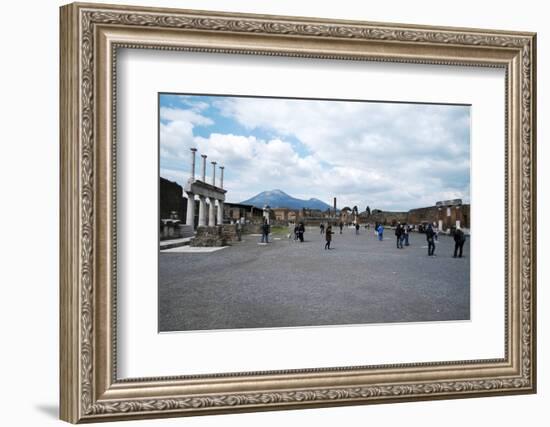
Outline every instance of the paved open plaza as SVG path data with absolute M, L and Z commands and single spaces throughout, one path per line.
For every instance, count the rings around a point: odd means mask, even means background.
M 274 235 L 268 245 L 259 245 L 260 235 L 244 235 L 243 240 L 228 247 L 196 250 L 187 246 L 161 251 L 159 259 L 159 331 L 178 331 L 376 323 L 466 320 L 470 318 L 470 278 L 469 239 L 465 242 L 463 258 L 453 258 L 454 240 L 448 236 L 439 236 L 434 257 L 428 257 L 425 234 L 410 233 L 409 247 L 397 249 L 393 230 L 387 229 L 383 241 L 378 241 L 372 230 L 361 229 L 358 236 L 352 228 L 345 228 L 342 235 L 336 228 L 331 250 L 324 250 L 325 238 L 317 228 L 307 228 L 303 244 L 284 235 Z

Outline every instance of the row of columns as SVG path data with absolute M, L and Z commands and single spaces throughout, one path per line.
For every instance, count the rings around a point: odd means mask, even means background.
M 223 201 L 213 198 L 208 198 L 203 196 L 199 196 L 199 201 L 198 226 L 207 226 L 223 225 Z M 187 192 L 188 198 L 188 202 L 186 224 L 194 225 L 195 209 L 194 194 Z M 208 210 L 208 225 L 207 222 L 207 208 Z M 207 205 L 207 198 L 209 200 Z
M 198 195 L 199 199 L 199 217 L 198 226 L 207 226 L 223 225 L 223 200 L 210 197 L 209 198 L 208 224 L 206 224 L 206 208 L 207 210 L 206 196 Z M 189 191 L 186 191 L 188 198 L 186 224 L 194 226 L 195 206 L 195 194 Z M 195 174 L 196 148 L 191 148 L 192 158 L 191 177 L 190 181 L 195 182 Z M 207 156 L 203 154 L 202 156 L 202 182 L 206 183 L 206 160 Z M 212 163 L 212 184 L 215 188 L 216 180 L 216 168 L 217 162 L 213 161 Z M 223 189 L 224 167 L 220 166 L 221 173 L 220 184 L 219 188 Z

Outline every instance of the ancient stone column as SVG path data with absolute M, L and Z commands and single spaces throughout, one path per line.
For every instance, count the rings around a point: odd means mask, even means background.
M 187 208 L 186 223 L 187 225 L 191 225 L 194 230 L 194 214 L 195 210 L 194 195 L 192 192 L 187 192 Z
M 201 155 L 202 159 L 202 181 L 205 182 L 206 182 L 205 177 L 206 179 L 206 161 L 207 155 L 203 155 L 205 154 Z
M 197 149 L 195 148 L 191 148 L 192 155 L 191 172 L 191 180 L 194 181 L 195 177 L 195 158 Z
M 216 201 L 213 197 L 209 198 L 209 212 L 208 225 L 213 228 L 216 224 L 216 216 L 215 205 Z
M 224 189 L 223 188 L 224 171 L 224 166 L 220 166 L 221 173 L 220 184 L 220 188 Z
M 199 202 L 200 200 L 199 207 L 199 217 L 198 226 L 206 226 L 206 200 L 205 196 L 199 196 Z
M 224 205 L 223 201 L 219 200 L 218 199 L 217 212 L 217 224 L 219 225 L 223 225 L 223 203 Z
M 213 161 L 212 163 L 211 161 L 212 167 L 212 185 L 215 186 L 215 180 L 216 166 L 217 162 Z

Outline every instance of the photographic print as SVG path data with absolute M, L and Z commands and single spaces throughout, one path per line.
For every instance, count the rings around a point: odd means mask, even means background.
M 354 100 L 305 99 L 161 93 L 159 97 L 159 243 L 159 332 L 179 331 L 469 320 L 470 310 L 470 105 L 407 103 Z
M 536 34 L 531 32 L 415 25 L 189 10 L 74 3 L 60 8 L 60 41 L 60 419 L 74 423 L 93 422 L 535 393 L 537 388 L 536 291 Z

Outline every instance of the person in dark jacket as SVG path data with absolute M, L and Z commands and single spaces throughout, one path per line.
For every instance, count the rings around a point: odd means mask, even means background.
M 300 241 L 300 242 L 304 242 L 304 237 L 305 227 L 303 222 L 302 221 L 299 225 L 298 230 L 298 237 Z
M 428 244 L 428 256 L 434 256 L 435 246 L 435 232 L 431 224 L 429 224 L 426 230 L 426 237 Z
M 402 249 L 403 247 L 403 238 L 402 240 L 403 233 L 403 229 L 400 223 L 398 223 L 396 229 L 395 228 L 396 244 L 398 249 Z
M 359 235 L 360 226 L 359 223 L 356 223 L 355 225 L 356 235 Z
M 328 225 L 326 231 L 325 236 L 326 242 L 325 246 L 325 250 L 329 250 L 331 249 L 330 246 L 332 238 L 332 234 L 333 234 L 331 225 Z
M 344 222 L 340 222 L 339 224 L 340 234 L 342 234 L 344 224 L 342 223 Z
M 457 252 L 459 253 L 458 257 L 462 257 L 463 253 L 463 248 L 466 238 L 464 232 L 459 228 L 458 227 L 454 233 L 454 238 L 455 244 L 454 253 L 453 257 L 456 258 L 457 256 Z
M 268 224 L 267 220 L 264 220 L 264 222 L 262 226 L 262 232 L 261 243 L 269 243 L 268 239 L 270 228 L 269 224 Z

